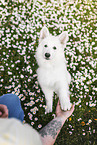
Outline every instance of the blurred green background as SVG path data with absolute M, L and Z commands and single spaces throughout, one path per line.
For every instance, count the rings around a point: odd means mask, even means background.
M 97 145 L 97 2 L 94 0 L 65 0 L 56 1 L 52 0 L 40 1 L 15 0 L 1 0 L 0 3 L 0 96 L 7 93 L 13 93 L 19 96 L 22 104 L 23 109 L 25 113 L 25 118 L 24 122 L 28 123 L 36 129 L 39 130 L 44 126 L 51 120 L 55 117 L 55 111 L 58 99 L 55 93 L 54 97 L 53 112 L 45 115 L 45 99 L 43 94 L 37 81 L 37 77 L 36 72 L 37 66 L 35 58 L 35 52 L 38 45 L 38 42 L 40 31 L 44 25 L 48 27 L 49 30 L 52 35 L 59 35 L 63 31 L 68 31 L 69 37 L 66 48 L 64 48 L 64 54 L 66 58 L 68 71 L 71 73 L 72 79 L 70 86 L 71 98 L 71 102 L 75 104 L 75 110 L 72 116 L 67 120 L 62 129 L 55 143 L 55 145 L 92 145 Z

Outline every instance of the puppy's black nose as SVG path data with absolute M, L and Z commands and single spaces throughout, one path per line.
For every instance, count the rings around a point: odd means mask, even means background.
M 45 53 L 45 57 L 48 58 L 50 57 L 50 54 L 49 53 Z

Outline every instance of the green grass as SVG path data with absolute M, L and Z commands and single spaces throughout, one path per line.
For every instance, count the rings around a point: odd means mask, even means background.
M 97 140 L 97 103 L 97 20 L 96 16 L 97 2 L 94 0 L 85 0 L 70 2 L 68 0 L 61 4 L 56 1 L 50 2 L 43 2 L 39 1 L 35 4 L 26 1 L 22 2 L 16 1 L 12 1 L 4 3 L 0 2 L 0 16 L 1 14 L 0 23 L 0 95 L 8 93 L 14 93 L 18 95 L 22 103 L 22 106 L 25 113 L 25 121 L 34 127 L 35 129 L 40 130 L 44 126 L 52 119 L 55 114 L 55 110 L 58 99 L 54 96 L 53 112 L 45 116 L 45 100 L 44 95 L 41 90 L 39 85 L 38 85 L 36 72 L 37 66 L 35 58 L 35 52 L 38 45 L 39 33 L 43 26 L 46 25 L 52 35 L 59 35 L 63 31 L 68 31 L 69 36 L 69 40 L 67 46 L 64 50 L 64 52 L 67 62 L 67 67 L 72 77 L 72 80 L 70 85 L 71 97 L 71 102 L 76 104 L 74 113 L 66 122 L 61 131 L 54 145 L 83 145 L 97 145 Z

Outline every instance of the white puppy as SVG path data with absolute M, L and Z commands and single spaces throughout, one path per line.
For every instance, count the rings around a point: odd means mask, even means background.
M 71 106 L 69 95 L 69 84 L 71 80 L 71 77 L 68 71 L 67 72 L 66 62 L 64 54 L 64 46 L 66 46 L 66 43 L 68 39 L 68 33 L 66 32 L 61 33 L 58 37 L 57 35 L 56 37 L 51 35 L 46 27 L 43 27 L 40 33 L 39 44 L 39 45 L 36 51 L 36 59 L 39 66 L 39 67 L 37 70 L 38 80 L 43 92 L 45 95 L 47 108 L 46 111 L 47 113 L 52 112 L 53 97 L 53 93 L 56 92 L 58 94 L 60 101 L 62 111 L 63 110 L 70 110 Z

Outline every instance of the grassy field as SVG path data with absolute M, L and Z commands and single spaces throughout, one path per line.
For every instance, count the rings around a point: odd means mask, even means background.
M 35 129 L 39 130 L 49 122 L 55 115 L 55 110 L 58 99 L 55 94 L 54 97 L 53 112 L 49 114 L 45 115 L 45 99 L 43 94 L 37 81 L 37 77 L 36 72 L 37 66 L 35 58 L 35 52 L 38 45 L 38 42 L 40 31 L 44 25 L 47 26 L 51 34 L 55 35 L 59 35 L 63 31 L 68 31 L 69 36 L 69 40 L 65 49 L 64 50 L 64 54 L 66 58 L 68 71 L 71 73 L 72 79 L 70 86 L 71 98 L 71 102 L 76 104 L 74 113 L 66 122 L 61 131 L 55 143 L 55 145 L 92 145 L 97 145 L 97 2 L 94 0 L 67 0 L 62 3 L 53 0 L 44 2 L 40 0 L 36 2 L 24 0 L 11 0 L 7 1 L 1 0 L 0 3 L 0 95 L 8 93 L 13 93 L 19 96 L 20 100 L 21 100 L 23 109 L 25 113 L 25 121 L 35 128 Z

